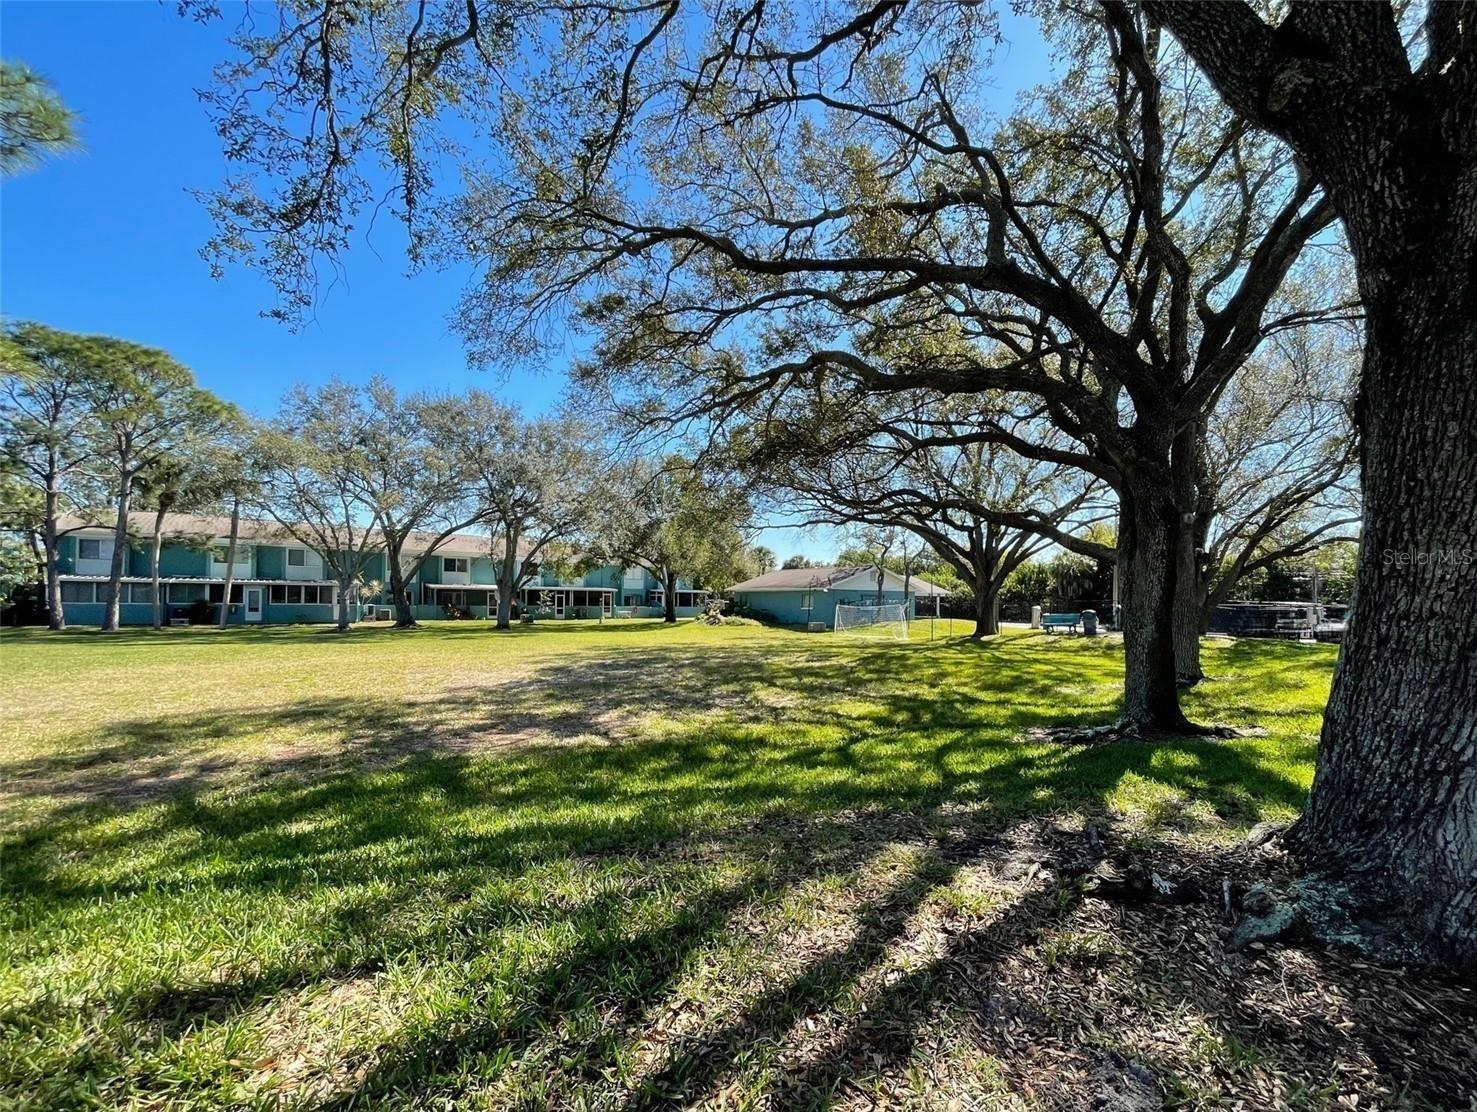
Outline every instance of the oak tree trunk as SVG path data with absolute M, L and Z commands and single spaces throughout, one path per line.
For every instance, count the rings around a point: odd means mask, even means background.
M 673 624 L 677 622 L 676 590 L 678 577 L 664 569 L 662 577 L 664 592 L 664 623 Z
M 992 579 L 977 583 L 973 595 L 975 626 L 970 638 L 978 640 L 997 635 L 999 631 L 999 595 L 998 584 Z
M 418 624 L 413 612 L 405 585 L 405 577 L 400 558 L 403 537 L 400 545 L 396 545 L 393 551 L 386 550 L 388 587 L 395 613 L 395 628 L 416 628 Z
M 1125 658 L 1125 689 L 1123 726 L 1140 733 L 1183 732 L 1194 730 L 1179 707 L 1174 630 L 1181 526 L 1178 511 L 1168 491 L 1145 482 L 1144 489 L 1123 489 L 1124 554 L 1126 569 L 1122 617 Z
M 1235 110 L 1286 140 L 1335 205 L 1352 252 L 1365 311 L 1366 350 L 1358 401 L 1364 521 L 1351 615 L 1326 713 L 1309 804 L 1288 839 L 1323 893 L 1348 912 L 1347 941 L 1365 926 L 1460 967 L 1477 968 L 1477 471 L 1477 62 L 1471 4 L 1431 4 L 1425 14 L 1424 59 L 1412 59 L 1394 5 L 1293 4 L 1275 29 L 1243 6 L 1154 2 L 1147 8 L 1170 27 Z
M 1179 516 L 1176 538 L 1174 593 L 1173 636 L 1177 682 L 1182 686 L 1193 686 L 1203 678 L 1200 656 L 1200 615 L 1203 590 L 1199 550 L 1209 524 L 1209 516 L 1202 514 L 1200 504 L 1205 493 L 1204 470 L 1205 422 L 1197 419 L 1183 427 L 1175 438 L 1172 450 L 1172 475 Z
M 507 630 L 511 628 L 511 611 L 514 594 L 519 576 L 519 560 L 517 555 L 518 535 L 517 530 L 505 529 L 503 540 L 503 551 L 497 581 L 497 616 L 495 628 L 499 630 Z
M 1205 594 L 1193 557 L 1186 557 L 1184 550 L 1187 546 L 1181 539 L 1179 564 L 1176 577 L 1173 623 L 1173 634 L 1177 682 L 1183 687 L 1193 686 L 1204 678 L 1200 647 Z
M 1368 338 L 1359 404 L 1365 522 L 1350 621 L 1323 727 L 1315 778 L 1307 809 L 1290 838 L 1309 870 L 1348 884 L 1431 943 L 1435 956 L 1460 966 L 1477 967 L 1477 279 L 1470 268 L 1477 257 L 1477 211 L 1470 211 L 1462 235 L 1450 227 L 1443 252 L 1411 257 L 1409 270 L 1379 283 L 1368 299 Z
M 342 633 L 348 631 L 351 623 L 350 604 L 354 589 L 354 580 L 350 578 L 339 579 L 338 587 L 337 630 Z

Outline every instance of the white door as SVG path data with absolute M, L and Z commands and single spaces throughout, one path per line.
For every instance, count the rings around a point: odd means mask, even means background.
M 261 622 L 263 618 L 263 589 L 259 587 L 246 587 L 244 591 L 245 618 L 246 622 Z

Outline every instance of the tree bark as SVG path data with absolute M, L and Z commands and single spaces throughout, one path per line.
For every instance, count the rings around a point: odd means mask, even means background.
M 101 629 L 107 633 L 119 630 L 121 581 L 127 553 L 128 516 L 132 490 L 132 473 L 125 470 L 120 472 L 113 550 L 110 565 L 109 580 Z
M 152 627 L 156 629 L 162 628 L 162 601 L 159 596 L 160 588 L 160 564 L 162 548 L 162 530 L 166 509 L 162 503 L 156 512 L 151 541 L 150 566 L 152 593 Z
M 517 588 L 520 568 L 517 550 L 519 537 L 516 529 L 505 526 L 503 532 L 503 550 L 497 578 L 497 615 L 495 629 L 508 631 L 511 627 L 511 612 L 514 594 Z
M 661 577 L 664 591 L 664 623 L 673 624 L 677 623 L 676 602 L 678 576 L 664 567 Z
M 1177 683 L 1182 687 L 1194 686 L 1204 678 L 1200 650 L 1205 593 L 1191 545 L 1182 533 L 1180 539 L 1176 577 L 1173 622 L 1173 637 Z
M 976 581 L 973 597 L 975 616 L 975 628 L 971 635 L 973 640 L 980 640 L 997 635 L 999 631 L 999 583 L 993 578 Z
M 1203 419 L 1197 419 L 1181 429 L 1173 441 L 1171 470 L 1179 519 L 1176 535 L 1173 635 L 1177 682 L 1182 686 L 1193 686 L 1203 678 L 1200 656 L 1200 618 L 1203 588 L 1200 561 L 1200 550 L 1210 521 L 1202 510 L 1201 502 L 1206 492 L 1203 466 L 1206 431 Z
M 348 631 L 350 627 L 350 608 L 354 582 L 352 578 L 339 580 L 338 587 L 339 604 L 337 610 L 337 631 L 342 633 Z
M 1430 941 L 1438 959 L 1464 967 L 1477 967 L 1477 517 L 1477 285 L 1469 265 L 1477 256 L 1477 212 L 1473 210 L 1464 229 L 1451 225 L 1444 250 L 1412 254 L 1409 271 L 1378 288 L 1369 303 L 1368 339 L 1359 407 L 1363 422 L 1362 473 L 1366 517 L 1350 621 L 1324 722 L 1312 794 L 1289 840 L 1309 869 L 1348 884 Z
M 395 611 L 395 628 L 417 628 L 418 624 L 410 605 L 405 585 L 405 577 L 401 564 L 401 553 L 405 539 L 404 532 L 392 533 L 386 529 L 386 567 L 389 591 Z M 387 543 L 392 535 L 398 538 L 393 544 Z
M 1357 408 L 1365 518 L 1350 619 L 1325 717 L 1309 805 L 1287 840 L 1314 876 L 1349 909 L 1351 923 L 1378 922 L 1429 957 L 1477 969 L 1477 620 L 1477 301 L 1477 66 L 1470 4 L 1432 4 L 1425 15 L 1424 58 L 1414 66 L 1392 5 L 1294 5 L 1275 29 L 1244 4 L 1174 4 L 1155 1 L 1148 8 L 1168 25 L 1234 110 L 1285 139 L 1333 201 L 1353 253 L 1365 312 L 1366 350 Z
M 1179 708 L 1174 628 L 1182 524 L 1175 502 L 1167 489 L 1147 482 L 1144 490 L 1123 489 L 1123 523 L 1127 574 L 1123 595 L 1123 626 L 1125 657 L 1125 693 L 1123 726 L 1138 733 L 1176 733 L 1197 732 Z
M 228 542 L 226 568 L 223 587 L 223 598 L 219 621 L 219 628 L 224 629 L 228 626 L 228 617 L 234 583 L 234 566 L 238 549 L 240 517 L 240 500 L 237 496 L 233 501 Z M 158 586 L 156 581 L 155 590 L 156 605 L 158 601 Z
M 45 498 L 43 529 L 43 540 L 48 608 L 48 628 L 53 631 L 63 631 L 66 626 L 61 590 L 58 551 L 57 508 L 58 494 L 49 483 Z

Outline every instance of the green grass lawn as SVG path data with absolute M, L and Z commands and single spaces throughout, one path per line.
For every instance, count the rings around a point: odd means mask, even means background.
M 291 628 L 4 634 L 0 944 L 0 1103 L 23 1107 L 494 1107 L 845 1106 L 1035 1107 L 1030 1069 L 1053 1067 L 1073 1093 L 1068 1059 L 1020 1060 L 1007 1031 L 1021 1015 L 1033 1041 L 1071 1047 L 1079 1059 L 1129 1049 L 1190 1105 L 1265 1075 L 1316 1102 L 1319 1065 L 1296 1073 L 1198 988 L 1132 995 L 1137 1009 L 1092 1035 L 1049 1001 L 1092 968 L 1152 981 L 1160 956 L 1125 951 L 1098 908 L 1026 865 L 1091 819 L 1123 844 L 1180 851 L 1231 844 L 1254 821 L 1292 816 L 1305 795 L 1334 650 L 1272 643 L 1207 642 L 1209 681 L 1186 698 L 1192 717 L 1266 728 L 1246 740 L 1069 747 L 1030 739 L 1039 727 L 1111 720 L 1122 677 L 1121 648 L 1109 641 L 1012 633 L 982 646 L 959 640 L 866 644 L 761 627 L 634 622 L 545 624 L 498 635 L 477 622 L 420 630 Z M 980 1017 L 981 976 L 999 985 L 1006 1035 Z M 1153 1050 L 1164 1028 L 1184 1032 L 1190 1050 Z

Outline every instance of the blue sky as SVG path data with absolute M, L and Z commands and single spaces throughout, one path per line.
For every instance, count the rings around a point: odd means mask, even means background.
M 111 334 L 165 349 L 192 368 L 201 384 L 257 414 L 269 414 L 290 385 L 384 375 L 402 389 L 452 390 L 478 384 L 535 413 L 555 403 L 565 384 L 557 371 L 496 377 L 468 368 L 460 342 L 447 323 L 466 274 L 430 271 L 408 276 L 400 226 L 388 216 L 353 245 L 342 280 L 326 290 L 313 319 L 296 332 L 258 315 L 275 301 L 271 289 L 252 272 L 238 269 L 215 281 L 198 253 L 213 228 L 190 190 L 216 187 L 226 170 L 217 139 L 194 90 L 209 83 L 212 67 L 228 55 L 224 39 L 240 10 L 225 0 L 225 20 L 204 26 L 176 15 L 174 3 L 13 0 L 0 4 L 0 52 L 42 72 L 81 118 L 82 150 L 5 183 L 0 193 L 0 307 L 9 319 L 33 319 L 68 330 Z M 994 77 L 1005 105 L 1018 89 L 1045 77 L 1045 49 L 1029 24 L 1005 16 L 1008 44 Z M 825 532 L 802 535 L 781 526 L 761 539 L 781 554 L 833 555 L 838 539 Z

